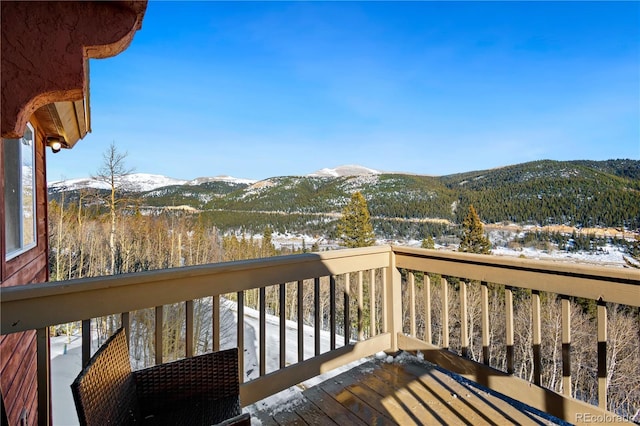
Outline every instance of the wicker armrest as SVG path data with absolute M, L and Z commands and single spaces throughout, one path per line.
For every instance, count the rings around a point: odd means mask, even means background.
M 237 426 L 235 425 L 243 426 L 247 426 L 251 425 L 251 419 L 250 414 L 246 413 L 242 414 L 226 420 L 215 425 L 216 426 Z
M 133 372 L 140 409 L 143 417 L 155 424 L 213 424 L 241 414 L 239 399 L 238 366 L 238 355 L 237 348 L 206 354 Z

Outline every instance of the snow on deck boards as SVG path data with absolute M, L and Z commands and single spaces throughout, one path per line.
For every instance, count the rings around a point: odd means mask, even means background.
M 302 391 L 290 393 L 290 401 L 277 400 L 270 404 L 255 404 L 244 409 L 253 416 L 253 424 L 272 425 L 428 425 L 437 424 L 460 425 L 509 425 L 513 424 L 532 425 L 568 424 L 560 420 L 486 389 L 411 356 L 402 355 L 391 363 L 378 359 L 372 359 Z

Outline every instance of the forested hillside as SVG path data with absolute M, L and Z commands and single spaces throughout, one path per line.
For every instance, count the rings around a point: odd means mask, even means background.
M 492 170 L 466 173 L 441 178 L 448 188 L 456 191 L 461 209 L 457 209 L 456 222 L 461 220 L 461 216 L 470 203 L 476 207 L 483 221 L 493 223 L 504 221 L 542 225 L 551 224 L 563 224 L 581 227 L 622 227 L 635 230 L 640 224 L 640 162 L 628 160 L 611 160 L 604 162 L 586 162 L 582 161 L 568 162 L 540 161 Z
M 370 174 L 355 176 L 322 177 L 316 176 L 286 176 L 269 178 L 252 184 L 235 182 L 218 181 L 196 184 L 167 186 L 148 191 L 126 193 L 130 210 L 182 206 L 197 210 L 204 220 L 224 231 L 228 229 L 243 229 L 258 234 L 268 225 L 277 231 L 302 232 L 328 235 L 332 234 L 338 214 L 355 191 L 360 191 L 367 200 L 376 232 L 381 237 L 421 238 L 426 235 L 437 235 L 448 232 L 449 225 L 459 225 L 470 204 L 474 206 L 484 223 L 510 223 L 544 225 L 554 224 L 580 227 L 613 227 L 634 230 L 640 228 L 640 160 L 574 161 L 563 162 L 544 160 L 500 168 L 438 177 L 403 174 Z M 50 190 L 51 198 L 59 200 L 62 192 L 70 203 L 77 201 L 83 190 L 64 191 Z M 91 203 L 92 197 L 85 197 L 87 203 Z

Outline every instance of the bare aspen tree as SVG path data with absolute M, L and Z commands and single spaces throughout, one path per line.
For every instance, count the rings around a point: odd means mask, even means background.
M 107 150 L 103 154 L 103 162 L 94 178 L 107 184 L 109 189 L 108 196 L 103 199 L 109 209 L 110 221 L 111 226 L 109 236 L 110 265 L 107 273 L 112 275 L 117 273 L 116 268 L 116 226 L 117 210 L 122 201 L 121 194 L 126 190 L 125 186 L 125 178 L 128 174 L 132 173 L 133 169 L 127 167 L 125 161 L 128 154 L 118 151 L 114 143 L 111 143 Z

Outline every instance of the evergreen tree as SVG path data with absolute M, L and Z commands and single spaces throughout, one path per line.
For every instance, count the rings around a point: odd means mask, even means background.
M 272 230 L 268 225 L 263 232 L 261 248 L 262 254 L 261 252 L 262 257 L 269 257 L 274 256 L 276 252 L 275 247 L 272 241 Z
M 468 213 L 462 224 L 463 232 L 462 238 L 459 247 L 458 251 L 465 252 L 483 254 L 491 254 L 491 244 L 488 238 L 484 234 L 483 226 L 477 213 L 473 205 L 470 205 Z
M 350 202 L 344 208 L 342 212 L 342 216 L 337 229 L 339 237 L 342 239 L 343 245 L 349 248 L 372 246 L 375 242 L 375 236 L 371 222 L 366 200 L 360 192 L 357 192 L 352 195 Z
M 633 268 L 640 269 L 640 236 L 636 235 L 634 243 L 632 243 L 628 250 L 630 257 L 623 256 L 625 262 L 628 266 Z
M 435 249 L 435 243 L 432 237 L 431 236 L 427 236 L 426 238 L 422 240 L 421 247 L 421 248 L 430 249 Z

